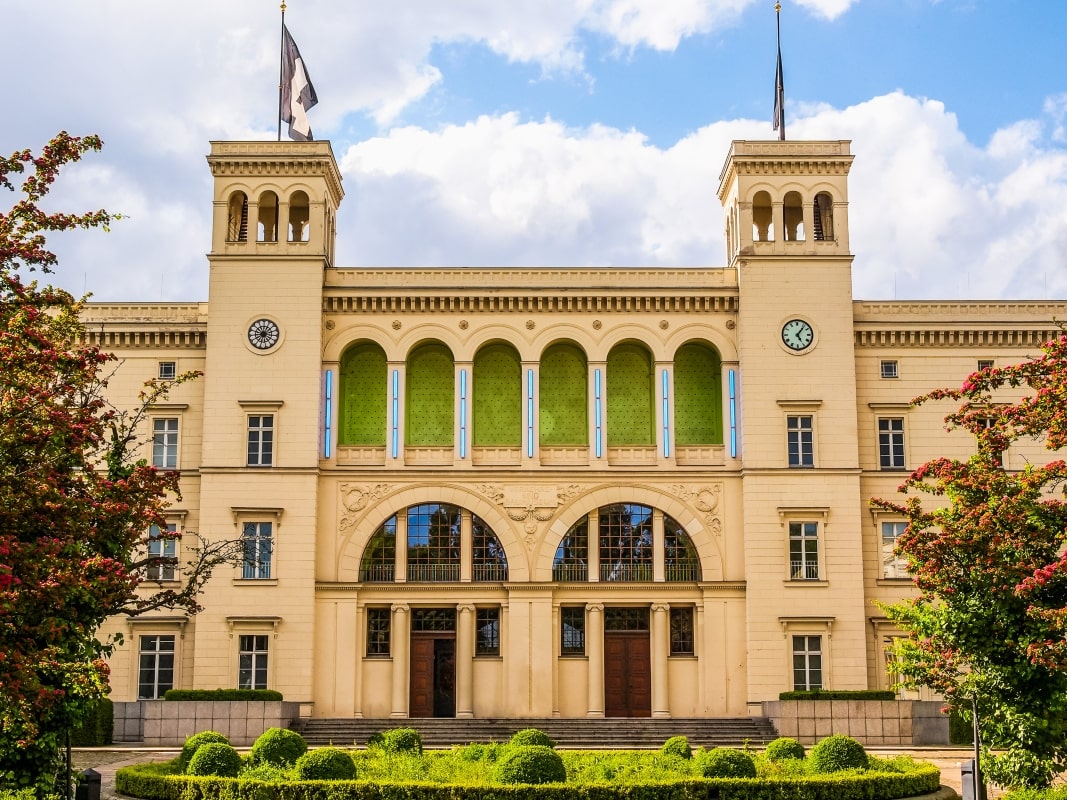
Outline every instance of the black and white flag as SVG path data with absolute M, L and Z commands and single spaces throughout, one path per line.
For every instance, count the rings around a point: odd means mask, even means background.
M 317 96 L 297 46 L 288 31 L 287 27 L 283 25 L 280 115 L 282 121 L 288 123 L 290 139 L 301 141 L 312 141 L 313 136 L 306 112 L 318 102 Z

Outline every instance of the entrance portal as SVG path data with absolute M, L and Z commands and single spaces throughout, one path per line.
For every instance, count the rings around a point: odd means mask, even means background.
M 605 717 L 651 717 L 651 684 L 649 610 L 645 608 L 605 609 L 604 659 Z
M 410 657 L 409 717 L 415 718 L 436 717 L 455 717 L 455 698 L 456 676 L 455 609 L 413 609 Z

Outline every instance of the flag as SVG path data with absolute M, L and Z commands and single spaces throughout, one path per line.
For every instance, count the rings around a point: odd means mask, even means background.
M 289 135 L 291 139 L 301 141 L 312 141 L 313 137 L 306 112 L 318 102 L 316 93 L 296 44 L 283 23 L 282 40 L 282 68 L 280 102 L 280 119 L 289 125 Z
M 777 63 L 775 83 L 775 93 L 773 119 L 773 129 L 779 132 L 779 138 L 785 140 L 784 93 L 784 83 L 781 51 L 779 42 L 777 56 Z

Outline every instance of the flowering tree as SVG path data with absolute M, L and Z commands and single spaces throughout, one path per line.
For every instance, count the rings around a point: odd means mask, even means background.
M 57 259 L 46 247 L 45 234 L 77 228 L 106 228 L 116 217 L 102 210 L 79 214 L 45 213 L 39 206 L 63 166 L 102 146 L 98 137 L 74 137 L 62 132 L 37 155 L 25 150 L 0 159 L 0 185 L 22 196 L 0 219 L 0 787 L 49 786 L 62 734 L 82 719 L 90 705 L 108 691 L 105 658 L 115 644 L 98 641 L 95 634 L 107 616 L 119 613 L 135 614 L 161 606 L 197 611 L 196 596 L 214 566 L 237 555 L 231 543 L 187 548 L 194 553 L 181 589 L 146 594 L 137 590 L 148 567 L 161 565 L 163 559 L 147 557 L 146 536 L 151 524 L 165 532 L 163 513 L 168 497 L 178 496 L 178 475 L 136 461 L 137 431 L 147 406 L 163 397 L 171 384 L 150 383 L 141 394 L 138 410 L 123 413 L 109 406 L 102 395 L 110 355 L 84 345 L 78 303 L 65 291 L 22 281 L 20 272 L 50 272 Z
M 932 687 L 969 718 L 972 701 L 977 702 L 983 747 L 982 768 L 994 783 L 1015 786 L 1043 786 L 1067 766 L 1067 509 L 1062 499 L 1067 466 L 1063 460 L 1005 470 L 1002 455 L 1018 439 L 1041 440 L 1050 452 L 1067 447 L 1067 335 L 1042 345 L 1043 355 L 1020 364 L 976 372 L 957 390 L 939 390 L 914 400 L 916 404 L 945 399 L 962 404 L 946 418 L 947 427 L 967 430 L 977 438 L 977 453 L 966 461 L 938 458 L 922 466 L 907 479 L 900 491 L 944 498 L 934 508 L 915 495 L 902 502 L 875 500 L 873 506 L 903 514 L 910 524 L 898 543 L 898 554 L 906 558 L 918 592 L 917 598 L 886 607 L 887 615 L 912 634 L 898 649 L 905 682 Z M 999 403 L 993 393 L 1004 388 L 1021 389 L 1026 396 L 1014 403 Z

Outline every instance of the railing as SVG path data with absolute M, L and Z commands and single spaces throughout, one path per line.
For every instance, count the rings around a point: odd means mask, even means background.
M 394 565 L 390 564 L 383 564 L 381 565 L 373 565 L 360 568 L 359 579 L 363 582 L 393 582 L 395 575 Z
M 563 582 L 586 582 L 588 578 L 587 564 L 557 564 L 553 566 L 553 580 Z
M 459 564 L 412 564 L 408 563 L 407 568 L 407 580 L 413 582 L 454 582 L 459 580 Z
M 479 582 L 500 582 L 507 581 L 508 577 L 507 565 L 495 564 L 475 564 L 472 568 L 472 581 Z
M 665 582 L 692 582 L 701 580 L 699 564 L 669 564 L 665 566 Z
M 600 580 L 606 582 L 647 582 L 652 580 L 652 566 L 648 564 L 602 564 L 600 566 Z
M 818 562 L 790 561 L 790 576 L 791 580 L 819 580 Z

